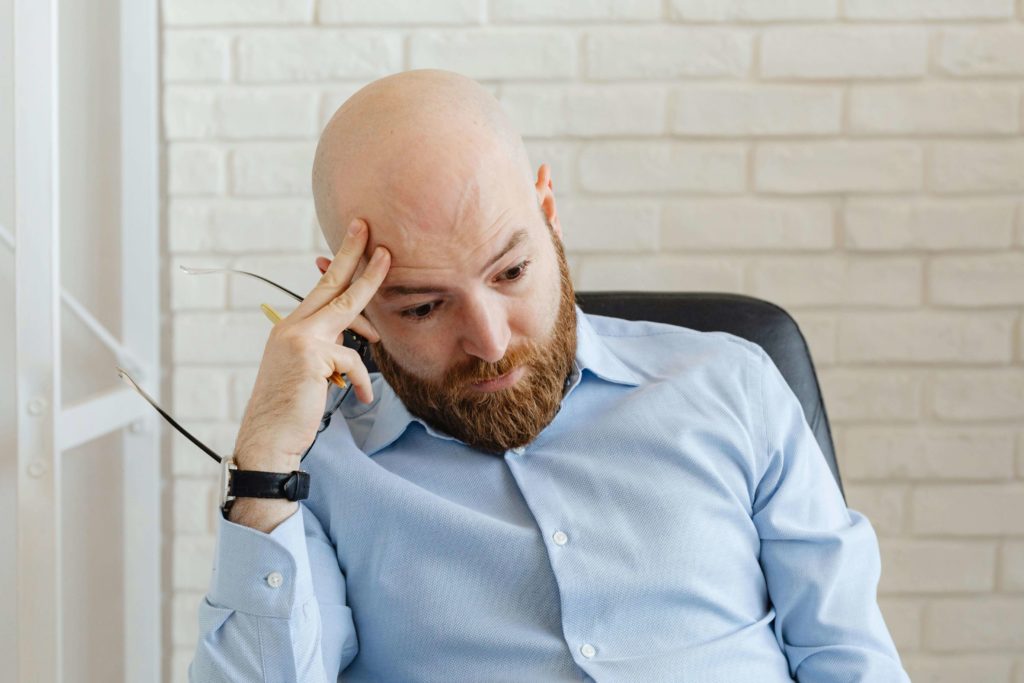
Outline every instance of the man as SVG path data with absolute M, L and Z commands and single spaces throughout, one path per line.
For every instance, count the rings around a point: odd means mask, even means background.
M 318 219 L 336 260 L 317 260 L 325 278 L 293 315 L 297 322 L 332 315 L 332 271 L 356 243 L 363 275 L 350 288 L 371 294 L 338 296 L 336 310 L 350 308 L 351 328 L 369 337 L 380 373 L 365 381 L 348 365 L 360 399 L 347 397 L 302 464 L 312 480 L 309 498 L 275 516 L 235 507 L 219 521 L 216 563 L 210 591 L 200 606 L 200 641 L 189 672 L 192 680 L 315 681 L 871 681 L 908 681 L 874 597 L 881 567 L 876 537 L 866 517 L 846 507 L 794 395 L 761 347 L 731 335 L 584 314 L 574 303 L 549 168 L 542 164 L 535 180 L 520 139 L 492 97 L 475 82 L 447 71 L 421 70 L 388 76 L 358 91 L 332 118 L 320 140 L 312 174 Z M 255 429 L 257 394 L 269 402 L 273 381 L 258 379 L 235 454 L 263 452 L 253 434 L 275 432 L 270 421 Z M 391 258 L 384 267 L 365 258 L 383 246 Z M 348 225 L 367 227 L 360 237 L 343 235 Z M 321 367 L 320 386 L 333 367 Z

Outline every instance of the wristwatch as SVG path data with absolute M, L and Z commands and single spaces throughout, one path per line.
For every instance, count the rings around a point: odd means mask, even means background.
M 290 501 L 296 501 L 308 498 L 310 481 L 309 474 L 301 469 L 286 473 L 245 470 L 239 470 L 232 457 L 223 457 L 221 463 L 220 506 L 226 517 L 235 498 L 245 497 L 286 499 Z

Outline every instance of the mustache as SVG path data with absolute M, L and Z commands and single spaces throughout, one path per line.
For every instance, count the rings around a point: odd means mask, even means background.
M 445 381 L 446 385 L 461 385 L 491 380 L 506 374 L 529 361 L 534 355 L 534 344 L 525 343 L 509 351 L 498 363 L 490 363 L 476 359 L 472 359 L 468 362 L 455 366 L 446 373 Z

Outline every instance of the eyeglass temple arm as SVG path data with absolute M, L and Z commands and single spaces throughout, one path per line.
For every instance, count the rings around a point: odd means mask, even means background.
M 117 367 L 119 376 L 144 398 L 161 416 L 183 435 L 217 462 L 221 463 L 223 458 L 217 454 L 191 434 L 173 418 L 160 407 L 135 381 L 124 369 Z

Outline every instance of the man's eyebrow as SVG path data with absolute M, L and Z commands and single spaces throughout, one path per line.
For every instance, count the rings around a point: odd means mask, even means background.
M 434 286 L 418 286 L 392 285 L 386 287 L 382 287 L 378 292 L 383 299 L 391 299 L 406 295 L 446 293 L 450 291 L 445 288 Z M 481 270 L 481 275 L 485 272 L 514 248 L 528 238 L 529 234 L 526 229 L 521 228 L 512 234 L 507 244 L 494 256 L 488 262 Z

